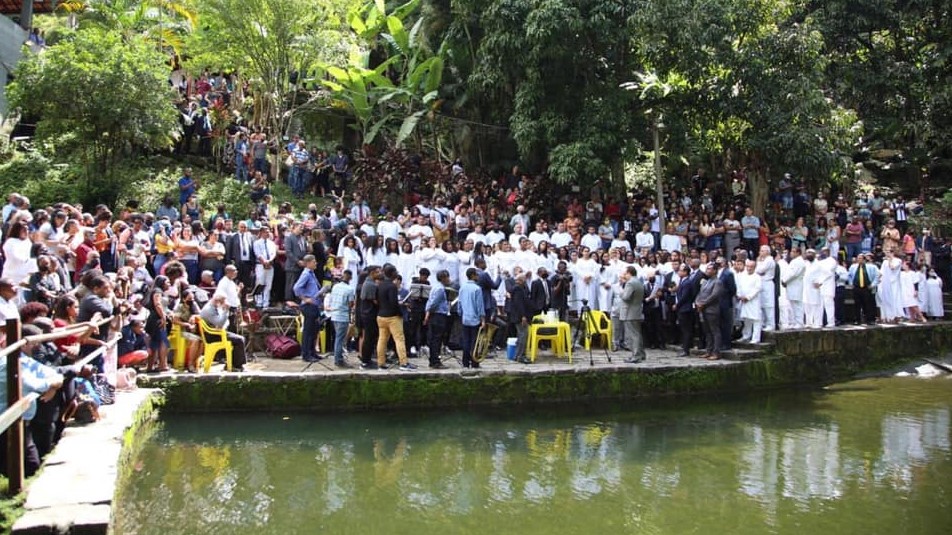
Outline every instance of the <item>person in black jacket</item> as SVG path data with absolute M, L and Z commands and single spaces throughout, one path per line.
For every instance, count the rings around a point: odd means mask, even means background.
M 532 281 L 530 289 L 530 299 L 532 306 L 532 318 L 536 315 L 545 313 L 550 309 L 552 291 L 551 284 L 548 278 L 548 270 L 544 267 L 539 267 L 537 271 L 538 277 Z
M 694 330 L 694 325 L 696 321 L 696 312 L 694 308 L 694 300 L 697 293 L 696 289 L 697 287 L 695 279 L 691 275 L 690 268 L 686 265 L 682 265 L 678 272 L 681 279 L 676 291 L 676 301 L 675 310 L 677 314 L 677 321 L 681 337 L 681 353 L 677 356 L 682 357 L 689 356 L 693 340 Z
M 717 258 L 717 265 L 719 272 L 718 278 L 721 280 L 723 288 L 723 295 L 719 302 L 720 312 L 721 342 L 721 351 L 728 351 L 731 349 L 734 321 L 734 301 L 737 291 L 736 283 L 733 271 L 728 266 L 728 260 L 724 257 Z
M 514 324 L 517 332 L 516 355 L 516 361 L 527 364 L 530 362 L 525 358 L 526 347 L 528 339 L 528 331 L 533 312 L 525 277 L 522 273 L 515 277 L 515 284 L 512 288 L 509 303 L 509 319 L 510 323 Z

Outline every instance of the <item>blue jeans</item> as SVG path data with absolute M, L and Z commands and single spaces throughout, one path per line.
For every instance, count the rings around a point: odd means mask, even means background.
M 184 259 L 181 261 L 185 268 L 187 273 L 188 282 L 193 285 L 197 285 L 200 280 L 200 266 L 198 260 L 190 259 Z
M 344 322 L 334 321 L 335 336 L 334 351 L 335 364 L 342 364 L 344 361 L 343 351 L 349 326 L 349 322 Z
M 237 181 L 243 182 L 247 182 L 249 178 L 248 175 L 248 169 L 243 156 L 239 155 L 236 158 L 236 169 L 235 176 Z
M 473 351 L 479 330 L 479 326 L 469 326 L 464 324 L 462 326 L 461 339 L 462 353 L 463 351 L 462 363 L 464 367 L 469 367 L 473 363 L 472 358 Z
M 849 262 L 858 255 L 861 251 L 861 243 L 847 243 L 846 248 L 847 262 Z
M 319 319 L 321 311 L 319 306 L 314 304 L 303 304 L 300 308 L 303 316 L 302 335 L 302 356 L 305 360 L 314 359 L 317 355 L 315 348 L 317 338 L 319 323 Z

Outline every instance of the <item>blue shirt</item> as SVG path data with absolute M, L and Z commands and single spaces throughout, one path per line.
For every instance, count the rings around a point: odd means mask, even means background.
M 467 280 L 461 287 L 459 295 L 459 303 L 460 313 L 462 317 L 462 324 L 466 326 L 477 326 L 481 324 L 485 314 L 482 290 L 475 281 Z
M 355 290 L 350 284 L 342 282 L 338 282 L 333 287 L 328 298 L 327 308 L 330 321 L 346 323 L 350 321 L 350 308 L 355 298 Z
M 313 271 L 309 269 L 305 269 L 293 286 L 293 291 L 295 295 L 302 300 L 306 298 L 316 302 L 320 289 L 317 279 Z
M 180 204 L 185 204 L 190 196 L 194 194 L 196 190 L 195 183 L 193 178 L 189 176 L 184 176 L 180 178 L 178 183 L 180 188 Z M 181 188 L 186 187 L 183 189 Z
M 425 311 L 427 312 L 445 315 L 450 315 L 449 305 L 446 294 L 445 287 L 441 284 L 436 284 L 431 289 L 430 294 L 425 307 Z
M 59 374 L 53 369 L 21 353 L 20 358 L 22 389 L 23 396 L 33 393 L 41 395 L 51 387 L 51 378 Z M 1 380 L 0 385 L 0 413 L 8 408 L 7 401 L 7 387 L 6 380 Z M 23 420 L 28 421 L 34 418 L 37 408 L 35 399 L 23 416 Z M 6 371 L 7 363 L 4 357 L 0 362 L 0 377 L 6 377 Z
M 759 238 L 760 219 L 756 216 L 750 215 L 752 216 L 744 216 L 741 221 L 742 226 L 743 227 L 742 235 L 744 239 L 755 239 Z M 749 225 L 753 225 L 754 228 L 745 228 Z

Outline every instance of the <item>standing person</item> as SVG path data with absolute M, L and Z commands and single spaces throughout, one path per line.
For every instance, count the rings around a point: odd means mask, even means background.
M 178 180 L 179 194 L 179 202 L 180 206 L 185 204 L 192 195 L 196 194 L 199 184 L 198 180 L 192 177 L 192 168 L 186 167 L 183 171 L 183 176 Z
M 530 363 L 525 356 L 529 327 L 533 315 L 532 304 L 529 297 L 529 292 L 527 288 L 525 274 L 519 273 L 515 278 L 515 283 L 510 291 L 510 297 L 508 305 L 508 318 L 510 323 L 514 325 L 517 335 L 515 361 L 525 364 Z
M 885 250 L 885 257 L 882 263 L 878 290 L 876 295 L 880 310 L 880 318 L 883 323 L 894 323 L 899 321 L 903 316 L 900 291 L 900 274 L 902 266 L 901 260 L 895 256 L 894 249 Z
M 436 274 L 437 284 L 432 285 L 425 307 L 425 315 L 422 323 L 427 327 L 429 347 L 429 365 L 431 369 L 446 369 L 440 358 L 443 338 L 450 326 L 450 307 L 446 292 L 446 288 L 450 285 L 450 273 L 446 270 L 441 270 Z
M 757 264 L 756 273 L 762 278 L 762 290 L 760 295 L 763 320 L 763 331 L 772 331 L 776 329 L 776 295 L 775 278 L 777 265 L 771 254 L 770 246 L 764 245 L 759 248 L 759 255 L 757 259 Z
M 255 298 L 257 307 L 262 309 L 270 307 L 271 292 L 274 276 L 274 268 L 273 264 L 277 255 L 278 249 L 277 245 L 271 240 L 271 233 L 269 227 L 262 227 L 259 233 L 259 239 L 254 242 L 253 248 L 254 256 L 256 260 L 255 270 L 256 292 Z
M 408 361 L 405 337 L 403 327 L 403 316 L 398 300 L 399 291 L 394 281 L 398 275 L 397 269 L 389 264 L 384 267 L 383 277 L 378 283 L 377 288 L 378 314 L 376 320 L 379 331 L 379 337 L 377 343 L 377 361 L 379 369 L 386 369 L 386 351 L 388 342 L 393 338 L 398 356 L 400 371 L 413 371 L 417 367 Z
M 816 252 L 812 249 L 808 249 L 804 256 L 803 297 L 805 324 L 806 328 L 818 328 L 822 327 L 822 317 L 823 313 L 822 302 L 820 291 L 825 276 L 822 270 L 822 266 L 816 258 Z
M 872 326 L 876 321 L 876 310 L 874 293 L 879 281 L 879 271 L 874 264 L 867 263 L 867 255 L 858 254 L 855 263 L 850 266 L 848 273 L 848 283 L 852 286 L 855 306 L 855 322 L 858 326 L 862 322 Z
M 723 297 L 723 283 L 718 279 L 716 266 L 710 262 L 705 268 L 704 277 L 701 288 L 695 301 L 695 305 L 702 320 L 702 327 L 705 331 L 706 351 L 704 357 L 710 360 L 718 360 L 720 356 L 720 348 L 722 347 L 721 330 L 720 302 Z
M 569 294 L 573 285 L 573 277 L 567 268 L 567 263 L 564 261 L 559 261 L 556 272 L 552 280 L 551 307 L 558 311 L 559 321 L 565 321 L 567 313 Z
M 798 247 L 793 247 L 790 252 L 790 260 L 782 278 L 782 283 L 786 289 L 787 297 L 791 307 L 791 320 L 789 326 L 782 326 L 795 329 L 802 328 L 804 323 L 804 310 L 803 306 L 804 292 L 804 275 L 806 265 Z
M 379 331 L 376 320 L 378 313 L 377 290 L 377 284 L 381 276 L 381 268 L 377 266 L 370 266 L 366 277 L 360 288 L 360 292 L 358 297 L 357 312 L 362 330 L 361 335 L 360 351 L 361 369 L 376 369 L 376 364 L 373 358 L 379 335 Z
M 102 275 L 97 275 L 92 278 L 88 286 L 91 291 L 80 300 L 77 323 L 92 321 L 97 312 L 102 318 L 112 317 L 114 309 L 113 305 L 109 298 L 112 291 L 112 285 L 108 278 Z M 80 357 L 85 357 L 110 340 L 110 323 L 105 323 L 99 327 L 98 332 L 81 343 Z M 97 369 L 98 373 L 104 373 L 104 357 L 99 356 L 89 363 Z M 163 365 L 167 368 L 167 362 Z
M 313 255 L 307 255 L 303 257 L 304 269 L 295 282 L 292 289 L 301 304 L 300 309 L 303 317 L 302 334 L 302 357 L 305 362 L 315 362 L 321 359 L 315 349 L 320 323 L 321 308 L 319 304 L 321 293 L 321 286 L 315 272 L 318 268 L 317 261 Z
M 552 293 L 551 284 L 548 271 L 545 267 L 539 267 L 537 270 L 538 277 L 532 280 L 530 287 L 530 299 L 532 306 L 533 317 L 539 314 L 545 314 L 549 309 L 551 305 L 551 297 Z
M 762 290 L 762 278 L 755 272 L 757 264 L 755 260 L 746 260 L 745 271 L 737 277 L 737 297 L 741 304 L 741 315 L 744 325 L 742 342 L 748 342 L 756 344 L 761 343 L 762 319 L 762 311 L 760 303 L 760 294 Z
M 248 159 L 250 155 L 250 147 L 248 141 L 244 132 L 240 132 L 236 135 L 234 144 L 235 162 L 235 177 L 238 182 L 247 182 L 249 177 L 248 168 Z
M 681 341 L 681 351 L 677 357 L 689 357 L 694 335 L 694 324 L 696 320 L 696 314 L 694 308 L 694 300 L 696 296 L 696 285 L 687 264 L 682 264 L 678 272 L 680 279 L 676 292 L 675 310 L 677 314 L 677 323 L 680 331 Z
M 745 214 L 741 220 L 743 243 L 744 248 L 748 253 L 753 258 L 759 247 L 759 234 L 761 223 L 760 218 L 754 215 L 751 208 L 746 208 Z
M 820 258 L 818 261 L 823 276 L 820 291 L 825 319 L 825 326 L 831 326 L 835 324 L 835 304 L 836 278 L 837 263 L 835 258 L 831 256 L 831 251 L 829 247 L 823 247 L 820 252 Z
M 619 313 L 619 318 L 624 330 L 624 340 L 631 353 L 631 357 L 625 360 L 626 363 L 637 363 L 646 360 L 644 339 L 642 335 L 642 326 L 644 318 L 645 285 L 637 275 L 637 269 L 633 266 L 627 266 L 619 277 L 619 281 L 623 286 L 620 298 L 621 302 Z
M 731 349 L 733 331 L 735 315 L 734 307 L 737 292 L 736 275 L 728 260 L 723 257 L 719 257 L 717 261 L 719 272 L 718 279 L 721 281 L 723 290 L 722 296 L 719 302 L 720 314 L 721 344 L 720 351 L 727 351 Z
M 308 246 L 302 234 L 303 227 L 300 223 L 296 222 L 291 225 L 289 233 L 285 235 L 284 241 L 285 261 L 284 265 L 285 273 L 285 299 L 288 301 L 293 301 L 295 297 L 294 287 L 304 268 L 304 258 L 307 254 Z
M 479 368 L 479 364 L 472 360 L 472 355 L 478 333 L 480 327 L 485 325 L 487 314 L 484 304 L 483 291 L 477 283 L 481 271 L 476 268 L 469 268 L 466 272 L 466 280 L 461 287 L 458 299 L 461 317 L 462 329 L 461 343 L 462 347 L 464 368 Z
M 242 291 L 247 292 L 253 289 L 255 270 L 255 266 L 254 239 L 245 221 L 238 222 L 238 232 L 234 233 L 228 240 L 226 247 L 226 254 L 225 263 L 237 267 L 237 280 L 242 286 Z
M 662 309 L 664 305 L 664 278 L 653 269 L 649 267 L 644 274 L 644 294 L 645 298 L 643 303 L 644 331 L 647 347 L 654 349 L 664 349 L 665 344 Z
M 351 322 L 351 313 L 354 307 L 355 299 L 355 288 L 350 284 L 352 276 L 351 271 L 345 270 L 342 274 L 341 280 L 333 285 L 331 292 L 325 306 L 325 310 L 334 327 L 335 334 L 334 353 L 335 366 L 339 368 L 348 367 L 345 358 L 344 351 Z

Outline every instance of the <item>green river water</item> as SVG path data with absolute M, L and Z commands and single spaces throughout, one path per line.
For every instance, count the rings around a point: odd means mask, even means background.
M 952 379 L 889 378 L 859 380 L 813 391 L 768 393 L 726 400 L 701 398 L 646 404 L 643 400 L 608 406 L 562 406 L 544 409 L 320 415 L 240 414 L 178 416 L 165 419 L 143 449 L 114 509 L 117 534 L 285 534 L 308 533 L 373 534 L 765 534 L 952 534 Z

